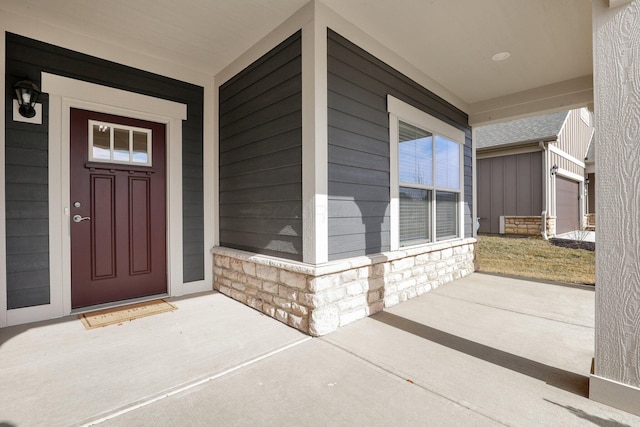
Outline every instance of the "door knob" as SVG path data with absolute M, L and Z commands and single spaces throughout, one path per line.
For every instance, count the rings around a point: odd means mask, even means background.
M 77 223 L 81 222 L 85 220 L 89 220 L 92 218 L 88 217 L 83 217 L 80 215 L 74 215 L 72 219 L 73 219 L 73 221 Z

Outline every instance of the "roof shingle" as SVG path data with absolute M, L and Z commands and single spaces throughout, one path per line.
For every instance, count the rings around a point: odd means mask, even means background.
M 502 146 L 515 144 L 527 141 L 544 140 L 552 139 L 558 136 L 569 113 L 568 111 L 554 113 L 521 119 L 489 125 L 477 127 L 475 134 L 475 142 L 478 149 Z

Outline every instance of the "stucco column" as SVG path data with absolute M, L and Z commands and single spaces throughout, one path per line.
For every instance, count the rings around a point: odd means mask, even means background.
M 593 13 L 595 125 L 597 134 L 596 157 L 596 210 L 597 214 L 596 273 L 595 365 L 590 382 L 590 398 L 615 407 L 640 415 L 640 104 L 640 0 L 593 0 Z

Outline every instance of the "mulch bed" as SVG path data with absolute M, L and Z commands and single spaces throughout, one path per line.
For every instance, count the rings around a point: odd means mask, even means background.
M 575 249 L 582 249 L 591 251 L 595 251 L 595 242 L 584 241 L 580 240 L 572 240 L 552 238 L 548 240 L 553 244 L 553 245 L 566 248 Z

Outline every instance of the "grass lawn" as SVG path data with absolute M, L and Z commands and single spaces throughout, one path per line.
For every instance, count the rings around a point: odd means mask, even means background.
M 570 249 L 555 246 L 541 238 L 510 237 L 481 235 L 478 238 L 478 258 L 480 271 L 487 272 L 513 275 L 532 278 L 572 283 L 595 284 L 595 252 L 579 249 Z

